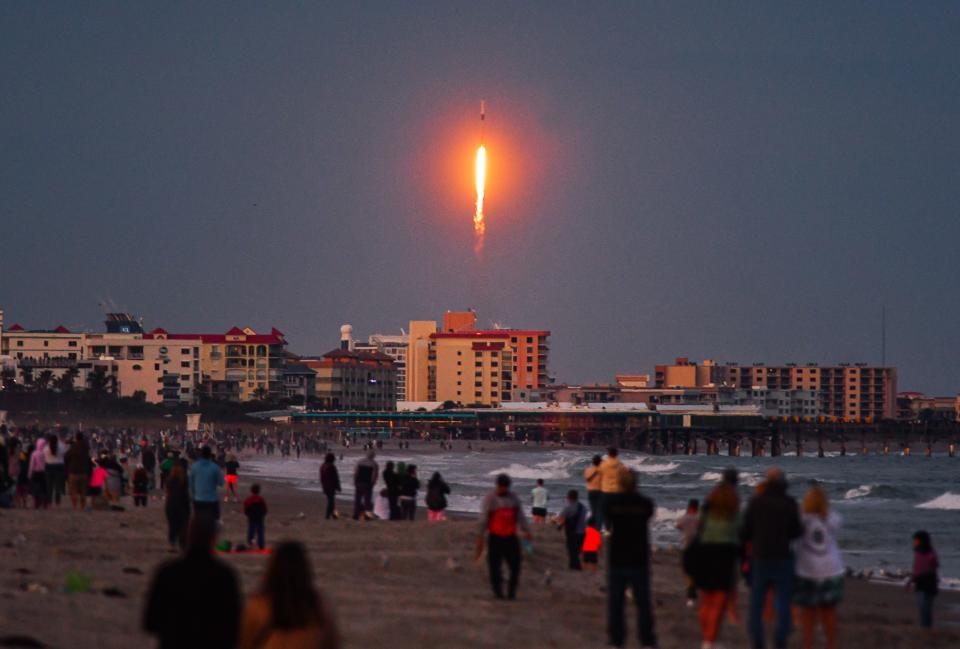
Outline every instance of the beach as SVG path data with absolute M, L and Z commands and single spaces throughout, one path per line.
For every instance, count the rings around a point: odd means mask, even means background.
M 399 649 L 430 647 L 499 648 L 551 647 L 576 649 L 605 646 L 605 598 L 602 575 L 567 572 L 562 534 L 550 525 L 536 528 L 533 554 L 524 562 L 518 599 L 514 602 L 494 601 L 489 589 L 485 564 L 472 560 L 476 522 L 462 517 L 442 523 L 322 520 L 323 497 L 285 483 L 258 478 L 271 511 L 267 518 L 267 544 L 283 539 L 301 540 L 309 550 L 317 584 L 333 607 L 346 647 L 389 647 Z M 122 648 L 152 646 L 156 643 L 139 629 L 145 592 L 154 569 L 169 557 L 162 500 L 152 498 L 144 510 L 74 512 L 65 506 L 47 511 L 0 510 L 3 568 L 0 583 L 0 641 L 11 636 L 28 636 L 41 644 L 30 646 Z M 849 648 L 957 647 L 960 643 L 960 594 L 943 591 L 937 601 L 937 628 L 926 633 L 915 625 L 915 598 L 901 587 L 848 579 L 840 616 L 841 646 Z M 683 581 L 676 551 L 659 550 L 652 558 L 653 597 L 659 643 L 663 648 L 700 646 L 696 613 L 684 607 Z M 257 588 L 267 557 L 257 554 L 226 554 L 221 557 L 236 569 L 246 594 Z M 222 538 L 243 543 L 246 527 L 240 504 L 224 504 Z M 720 639 L 729 646 L 748 646 L 744 622 L 724 628 Z M 63 592 L 71 572 L 89 579 L 89 592 Z M 741 584 L 739 614 L 744 621 L 747 591 Z M 341 470 L 348 476 L 356 454 L 349 454 Z M 630 610 L 630 646 L 636 646 L 633 615 Z M 245 494 L 251 478 L 241 472 L 241 495 Z M 800 646 L 796 632 L 789 646 Z

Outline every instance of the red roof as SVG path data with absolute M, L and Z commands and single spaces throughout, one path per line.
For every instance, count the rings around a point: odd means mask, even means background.
M 62 325 L 59 325 L 55 330 L 54 328 L 54 333 L 71 333 L 67 328 Z
M 282 334 L 256 334 L 248 335 L 242 330 L 237 327 L 233 327 L 226 334 L 197 334 L 183 333 L 171 334 L 161 328 L 154 329 L 151 333 L 145 335 L 145 339 L 152 339 L 163 334 L 168 340 L 193 340 L 200 339 L 203 343 L 219 344 L 227 344 L 233 342 L 245 344 L 255 344 L 282 345 L 287 343 Z M 243 338 L 239 340 L 228 340 L 228 338 Z
M 276 328 L 272 326 L 271 331 L 271 335 L 277 336 L 280 337 L 284 337 L 284 334 Z
M 24 328 L 19 324 L 15 323 L 15 324 L 11 326 L 8 330 L 9 331 L 24 331 Z
M 434 339 L 445 338 L 458 338 L 462 339 L 483 338 L 496 338 L 509 339 L 511 334 L 499 330 L 497 331 L 479 331 L 457 332 L 443 332 L 433 333 L 430 337 Z

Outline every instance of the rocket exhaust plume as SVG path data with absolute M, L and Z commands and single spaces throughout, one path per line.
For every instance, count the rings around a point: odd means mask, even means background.
M 475 253 L 479 258 L 483 248 L 485 231 L 484 208 L 485 183 L 486 173 L 486 151 L 483 141 L 483 123 L 485 119 L 485 104 L 481 100 L 481 110 L 480 114 L 481 124 L 481 143 L 476 152 L 475 163 L 476 205 L 473 219 L 475 236 Z

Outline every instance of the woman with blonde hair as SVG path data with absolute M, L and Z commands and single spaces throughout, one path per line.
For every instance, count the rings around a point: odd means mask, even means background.
M 249 599 L 245 607 L 241 624 L 240 649 L 338 649 L 340 645 L 332 614 L 321 596 L 314 587 L 312 572 L 303 544 L 293 542 L 284 542 L 275 548 L 267 568 L 260 591 Z
M 804 649 L 812 649 L 817 619 L 823 627 L 827 649 L 835 648 L 837 620 L 836 607 L 842 599 L 844 584 L 844 566 L 836 538 L 841 525 L 841 517 L 830 509 L 826 494 L 820 486 L 813 484 L 802 501 L 801 512 L 804 534 L 795 544 L 796 577 L 793 600 L 800 613 Z

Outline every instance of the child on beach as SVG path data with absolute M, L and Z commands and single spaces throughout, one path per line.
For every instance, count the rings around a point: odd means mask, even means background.
M 595 518 L 592 516 L 587 519 L 586 530 L 582 547 L 583 562 L 585 569 L 591 572 L 597 572 L 598 568 L 598 557 L 600 549 L 602 545 L 602 536 Z
M 265 517 L 267 514 L 267 506 L 264 498 L 260 496 L 261 486 L 255 483 L 250 488 L 251 495 L 243 502 L 244 512 L 248 520 L 247 542 L 248 546 L 252 546 L 254 537 L 256 537 L 258 548 L 263 550 L 265 546 Z
M 931 628 L 933 624 L 933 610 L 934 600 L 938 592 L 938 574 L 939 562 L 937 554 L 933 548 L 931 538 L 928 532 L 920 530 L 913 534 L 914 558 L 912 574 L 907 583 L 908 590 L 912 585 L 917 594 L 920 622 L 921 626 L 925 628 Z
M 132 483 L 132 494 L 135 507 L 146 507 L 149 483 L 149 475 L 143 465 L 139 465 L 133 474 Z

